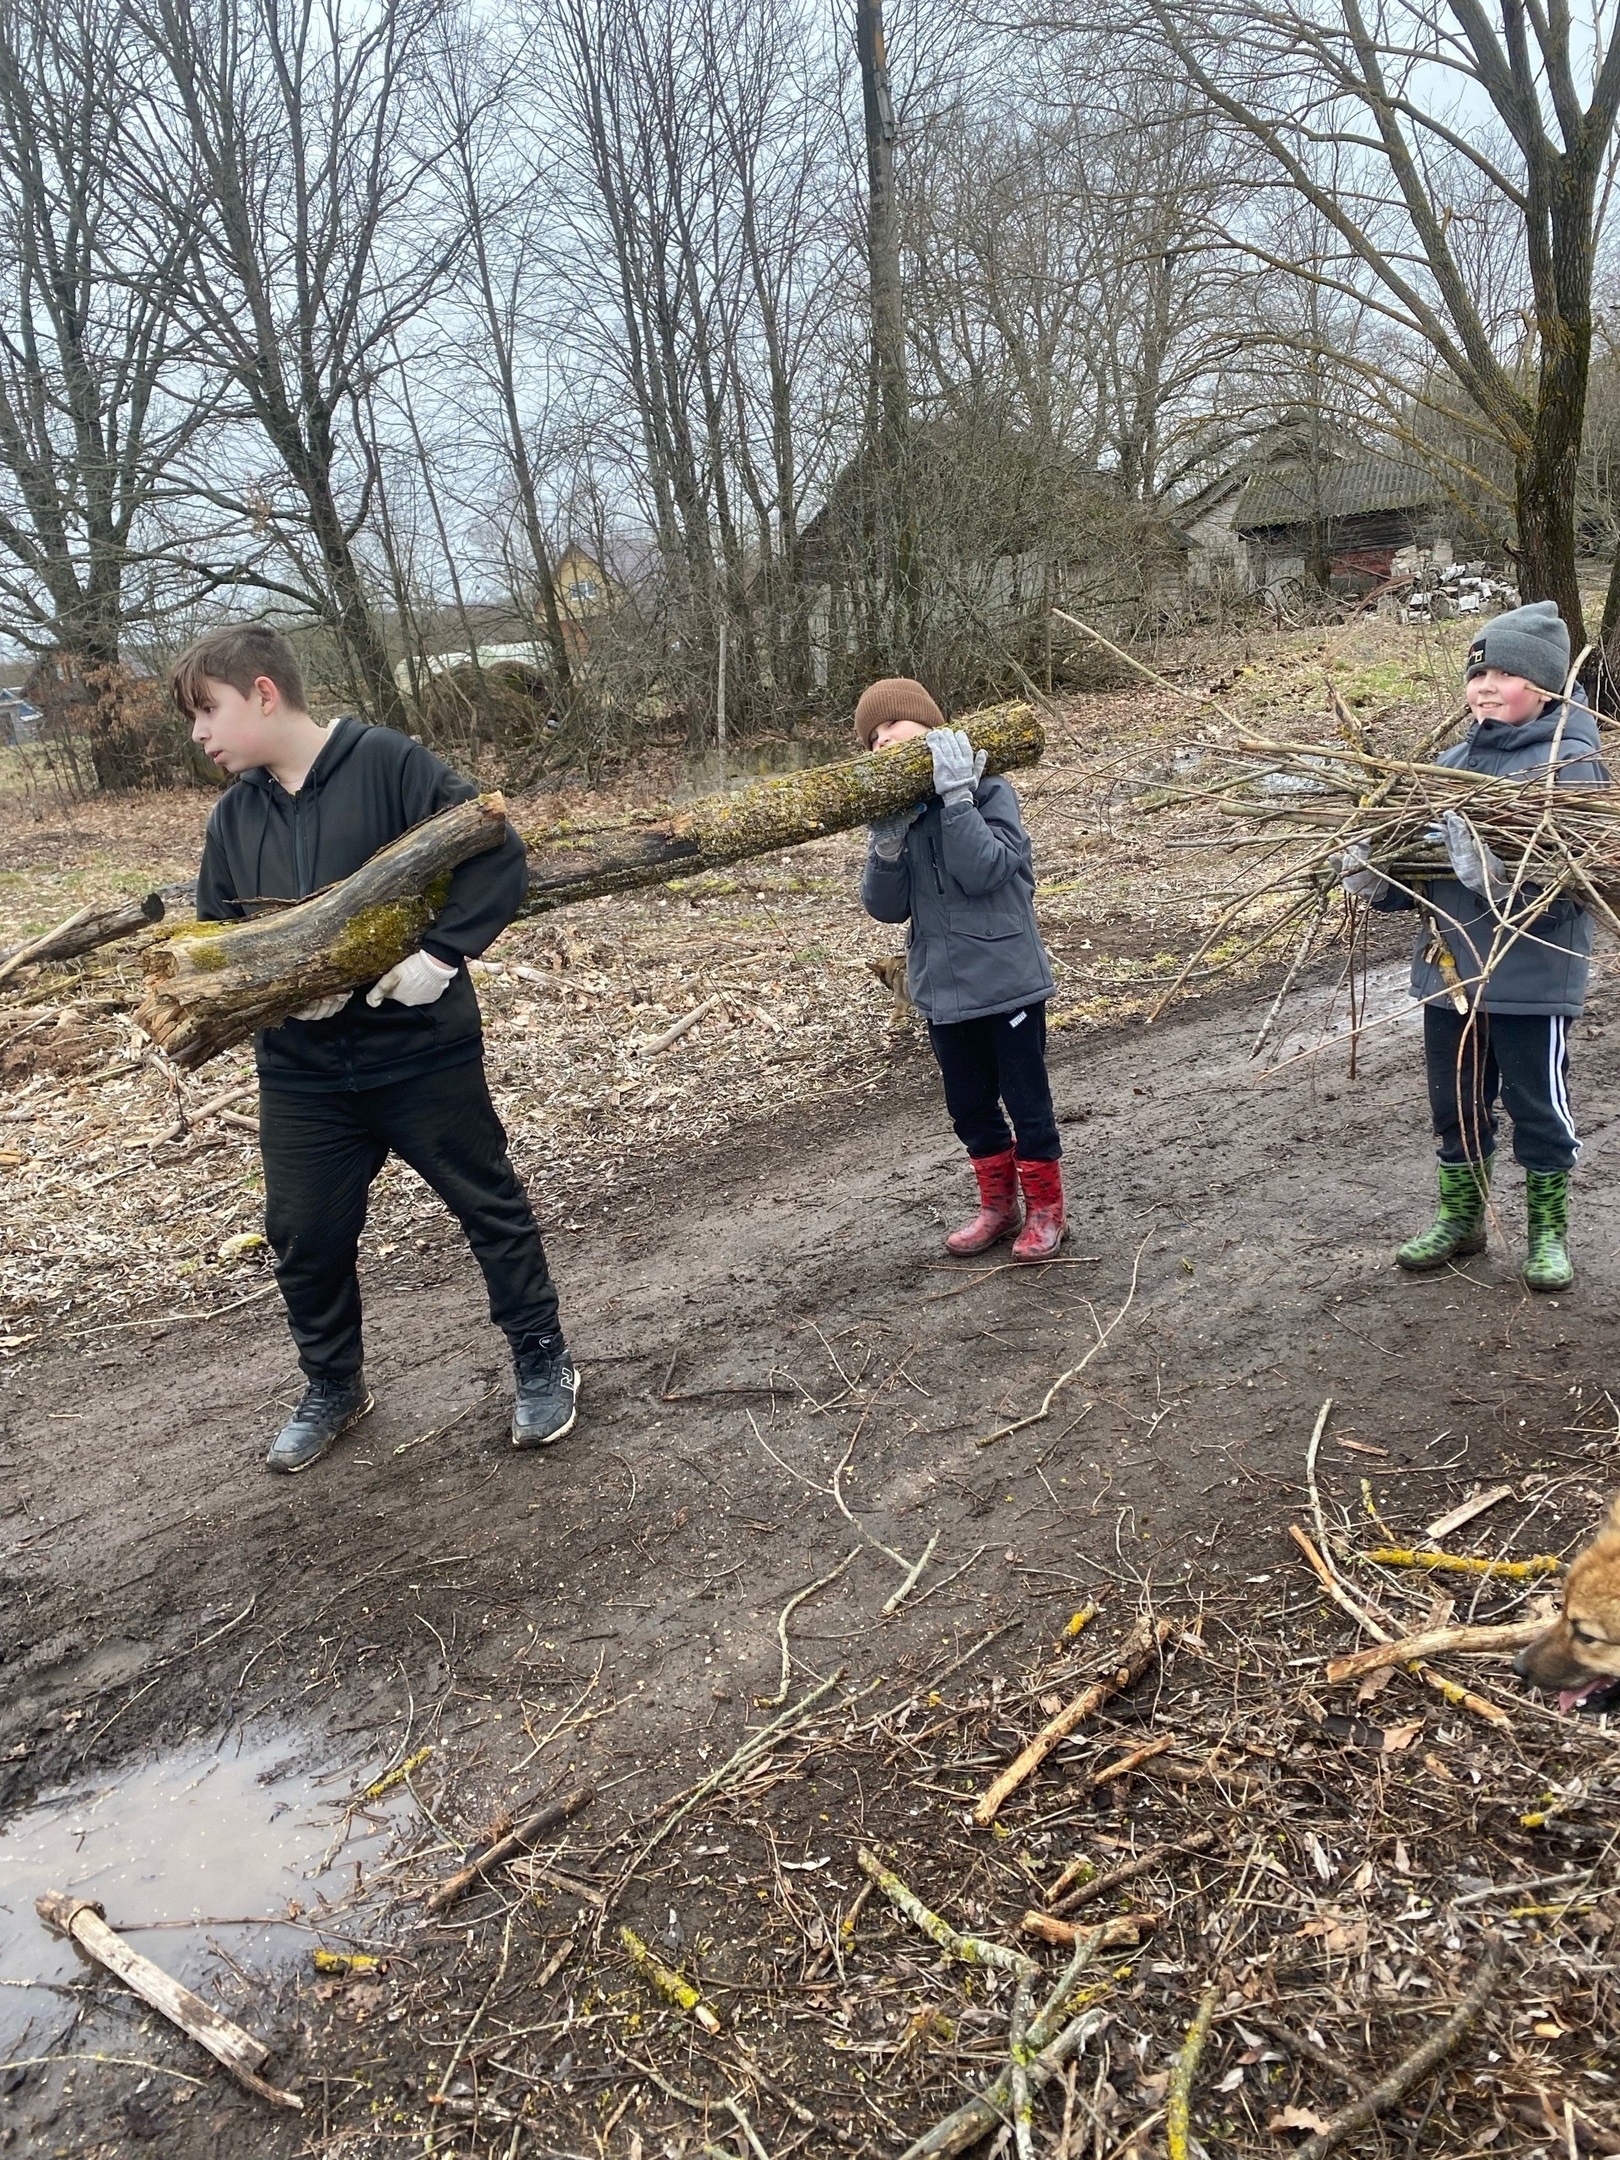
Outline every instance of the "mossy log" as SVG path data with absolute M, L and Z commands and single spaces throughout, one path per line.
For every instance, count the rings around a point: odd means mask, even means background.
M 499 844 L 506 832 L 505 801 L 497 792 L 455 805 L 420 824 L 369 859 L 350 877 L 305 901 L 247 922 L 188 924 L 154 941 L 145 956 L 146 992 L 133 1017 L 146 1033 L 182 1067 L 191 1070 L 261 1028 L 272 1027 L 318 999 L 370 984 L 418 947 L 448 893 L 451 874 L 460 863 Z
M 580 829 L 565 825 L 523 834 L 529 854 L 529 890 L 523 913 L 545 912 L 583 900 L 642 887 L 806 842 L 899 813 L 933 792 L 932 761 L 926 742 L 916 739 L 893 749 L 764 781 L 734 792 L 705 798 L 670 816 Z M 1045 749 L 1044 731 L 1033 710 L 1021 702 L 984 709 L 959 723 L 996 773 L 1033 764 Z
M 134 1018 L 175 1061 L 188 1070 L 322 997 L 369 984 L 417 947 L 442 902 L 455 865 L 497 843 L 505 829 L 504 799 L 494 794 L 443 812 L 377 854 L 348 879 L 307 901 L 249 923 L 189 925 L 155 941 L 144 959 L 148 987 Z M 799 844 L 901 812 L 932 792 L 932 760 L 925 741 L 915 740 L 894 749 L 786 776 L 696 802 L 678 813 L 580 829 L 564 825 L 524 835 L 529 855 L 529 893 L 522 913 L 541 913 L 598 896 L 630 890 Z M 1033 764 L 1044 752 L 1044 731 L 1030 706 L 1011 703 L 983 710 L 960 723 L 995 773 Z
M 76 957 L 151 926 L 162 919 L 166 910 L 162 894 L 151 892 L 139 899 L 103 906 L 90 906 L 76 912 L 40 936 L 0 955 L 0 984 L 23 968 Z

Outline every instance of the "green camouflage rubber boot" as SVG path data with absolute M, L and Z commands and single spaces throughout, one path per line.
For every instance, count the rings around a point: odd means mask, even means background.
M 1438 1164 L 1439 1209 L 1434 1224 L 1399 1247 L 1395 1260 L 1409 1272 L 1432 1272 L 1458 1257 L 1480 1253 L 1486 1246 L 1485 1212 L 1493 1158 L 1487 1157 L 1479 1164 Z
M 1526 1172 L 1529 1253 L 1521 1273 L 1528 1288 L 1542 1292 L 1557 1292 L 1571 1285 L 1574 1273 L 1568 1250 L 1568 1206 L 1569 1172 L 1545 1173 Z

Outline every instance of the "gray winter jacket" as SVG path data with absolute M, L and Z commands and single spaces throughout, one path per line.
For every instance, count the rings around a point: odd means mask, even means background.
M 1521 930 L 1489 966 L 1489 954 L 1502 929 L 1486 900 L 1451 877 L 1430 881 L 1424 889 L 1436 929 L 1449 947 L 1465 990 L 1486 1011 L 1509 1015 L 1579 1015 L 1583 1009 L 1593 937 L 1591 913 L 1565 894 L 1518 926 Z M 1562 706 L 1552 703 L 1538 719 L 1514 725 L 1475 721 L 1463 742 L 1440 754 L 1437 764 L 1529 781 L 1546 775 Z M 1558 786 L 1609 786 L 1596 723 L 1585 704 L 1571 701 L 1558 748 Z M 1416 940 L 1410 981 L 1414 998 L 1440 1003 L 1448 992 L 1438 966 L 1429 957 L 1430 939 L 1426 928 Z M 1415 904 L 1406 894 L 1391 894 L 1378 905 L 1385 909 L 1410 908 Z M 1520 896 L 1533 898 L 1533 886 Z
M 989 777 L 975 789 L 973 799 L 946 806 L 933 796 L 908 832 L 899 859 L 889 864 L 870 852 L 862 879 L 862 901 L 869 915 L 881 922 L 909 922 L 907 987 L 911 1000 L 932 1024 L 949 1025 L 1046 1001 L 1056 988 L 1035 922 L 1031 850 L 1012 787 L 1001 777 Z

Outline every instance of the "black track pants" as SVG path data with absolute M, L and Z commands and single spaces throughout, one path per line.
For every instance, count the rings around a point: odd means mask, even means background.
M 392 1151 L 432 1187 L 461 1224 L 487 1283 L 491 1318 L 513 1341 L 557 1331 L 558 1303 L 533 1210 L 507 1155 L 506 1136 L 490 1098 L 482 1065 L 474 1062 L 381 1087 L 351 1092 L 298 1093 L 261 1088 L 261 1143 L 266 1183 L 266 1229 L 301 1366 L 311 1379 L 346 1377 L 362 1364 L 362 1325 L 356 1262 L 370 1185 Z
M 946 1101 L 956 1133 L 973 1159 L 1001 1154 L 1016 1142 L 1018 1157 L 1027 1161 L 1057 1161 L 1062 1153 L 1045 1063 L 1046 1009 L 1042 1002 L 1011 1012 L 954 1024 L 929 1026 L 930 1039 L 942 1073 Z
M 1568 1097 L 1567 1019 L 1561 1016 L 1458 1014 L 1448 1006 L 1429 1004 L 1424 1013 L 1426 1065 L 1432 1120 L 1442 1163 L 1477 1161 L 1495 1150 L 1498 1099 L 1513 1123 L 1513 1154 L 1524 1169 L 1540 1172 L 1568 1171 L 1580 1151 Z

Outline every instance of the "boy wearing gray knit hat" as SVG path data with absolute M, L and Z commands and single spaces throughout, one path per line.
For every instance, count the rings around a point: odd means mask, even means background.
M 1470 683 L 1486 674 L 1522 680 L 1538 691 L 1543 699 L 1562 699 L 1570 661 L 1570 635 L 1553 601 L 1526 604 L 1491 620 L 1469 646 L 1465 676 Z
M 1413 957 L 1412 993 L 1423 1005 L 1429 1100 L 1438 1150 L 1439 1212 L 1432 1226 L 1398 1248 L 1396 1262 L 1410 1272 L 1429 1272 L 1486 1247 L 1485 1217 L 1497 1134 L 1497 1100 L 1512 1119 L 1514 1154 L 1526 1173 L 1529 1249 L 1522 1276 L 1531 1290 L 1560 1291 L 1574 1279 L 1568 1248 L 1568 1189 L 1579 1146 L 1568 1095 L 1568 1025 L 1583 1009 L 1593 931 L 1591 914 L 1566 893 L 1544 905 L 1535 885 L 1519 884 L 1458 811 L 1447 811 L 1440 825 L 1454 875 L 1399 888 L 1370 865 L 1365 845 L 1348 851 L 1341 872 L 1346 891 L 1380 909 L 1418 908 L 1422 924 Z M 1595 719 L 1568 677 L 1571 639 L 1554 603 L 1536 602 L 1505 613 L 1484 626 L 1467 651 L 1465 692 L 1472 722 L 1464 741 L 1439 755 L 1442 766 L 1528 782 L 1554 776 L 1557 786 L 1608 786 Z

